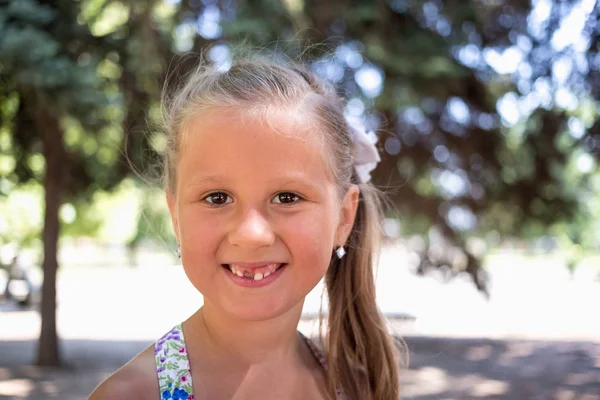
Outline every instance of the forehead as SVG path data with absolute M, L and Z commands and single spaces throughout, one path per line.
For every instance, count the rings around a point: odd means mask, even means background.
M 189 118 L 185 125 L 184 132 L 180 146 L 179 173 L 183 175 L 205 175 L 251 179 L 261 178 L 265 180 L 290 179 L 297 177 L 306 179 L 331 181 L 329 158 L 324 139 L 320 130 L 297 112 L 282 109 L 266 118 L 263 113 L 245 112 L 238 110 L 222 110 L 199 113 Z

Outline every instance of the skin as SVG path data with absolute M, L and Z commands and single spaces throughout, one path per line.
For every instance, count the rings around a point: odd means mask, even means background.
M 183 323 L 183 328 L 191 364 L 196 399 L 328 399 L 324 371 L 297 334 L 297 327 L 305 297 L 324 276 L 334 248 L 346 242 L 356 216 L 359 188 L 353 184 L 342 197 L 337 191 L 327 164 L 328 152 L 318 132 L 300 124 L 299 119 L 282 116 L 268 123 L 238 111 L 230 110 L 200 114 L 189 118 L 178 161 L 176 186 L 166 194 L 175 233 L 181 246 L 183 268 L 190 281 L 204 295 L 204 306 Z M 137 386 L 139 398 L 158 399 L 158 387 L 152 345 L 101 385 L 89 399 L 133 398 L 132 386 Z M 233 282 L 223 264 L 268 261 L 288 264 L 277 279 L 265 286 L 257 288 L 240 287 Z

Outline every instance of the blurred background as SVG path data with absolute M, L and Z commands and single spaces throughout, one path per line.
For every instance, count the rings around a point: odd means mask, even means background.
M 174 83 L 202 57 L 226 71 L 234 54 L 249 48 L 277 49 L 293 58 L 301 56 L 314 72 L 336 84 L 348 101 L 345 111 L 348 122 L 377 136 L 382 159 L 374 173 L 374 183 L 386 189 L 391 205 L 383 225 L 386 241 L 377 276 L 378 301 L 393 330 L 407 341 L 410 363 L 402 374 L 404 399 L 600 399 L 600 48 L 600 3 L 596 0 L 429 0 L 236 0 L 0 0 L 0 363 L 0 399 L 84 399 L 101 380 L 202 305 L 201 296 L 190 286 L 179 265 L 160 180 L 160 154 L 166 142 L 160 127 L 160 93 L 165 82 Z M 308 296 L 300 329 L 314 335 L 322 286 Z

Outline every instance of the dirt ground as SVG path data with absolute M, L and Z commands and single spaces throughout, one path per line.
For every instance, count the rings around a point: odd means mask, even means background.
M 409 349 L 410 367 L 402 372 L 403 399 L 426 400 L 474 399 L 507 399 L 600 400 L 600 343 L 586 342 L 555 342 L 413 337 L 405 338 Z M 85 398 L 99 382 L 150 343 L 142 341 L 63 340 L 61 349 L 67 367 L 63 369 L 46 369 L 31 366 L 36 348 L 36 342 L 32 340 L 0 340 L 0 400 L 15 399 L 45 400 L 50 399 L 77 400 Z

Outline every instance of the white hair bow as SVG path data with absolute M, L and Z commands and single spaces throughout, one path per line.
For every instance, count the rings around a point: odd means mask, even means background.
M 362 131 L 351 126 L 349 127 L 350 137 L 353 144 L 354 162 L 354 167 L 360 181 L 364 183 L 370 181 L 371 177 L 371 171 L 375 169 L 377 163 L 381 160 L 377 149 L 374 143 L 366 132 Z

